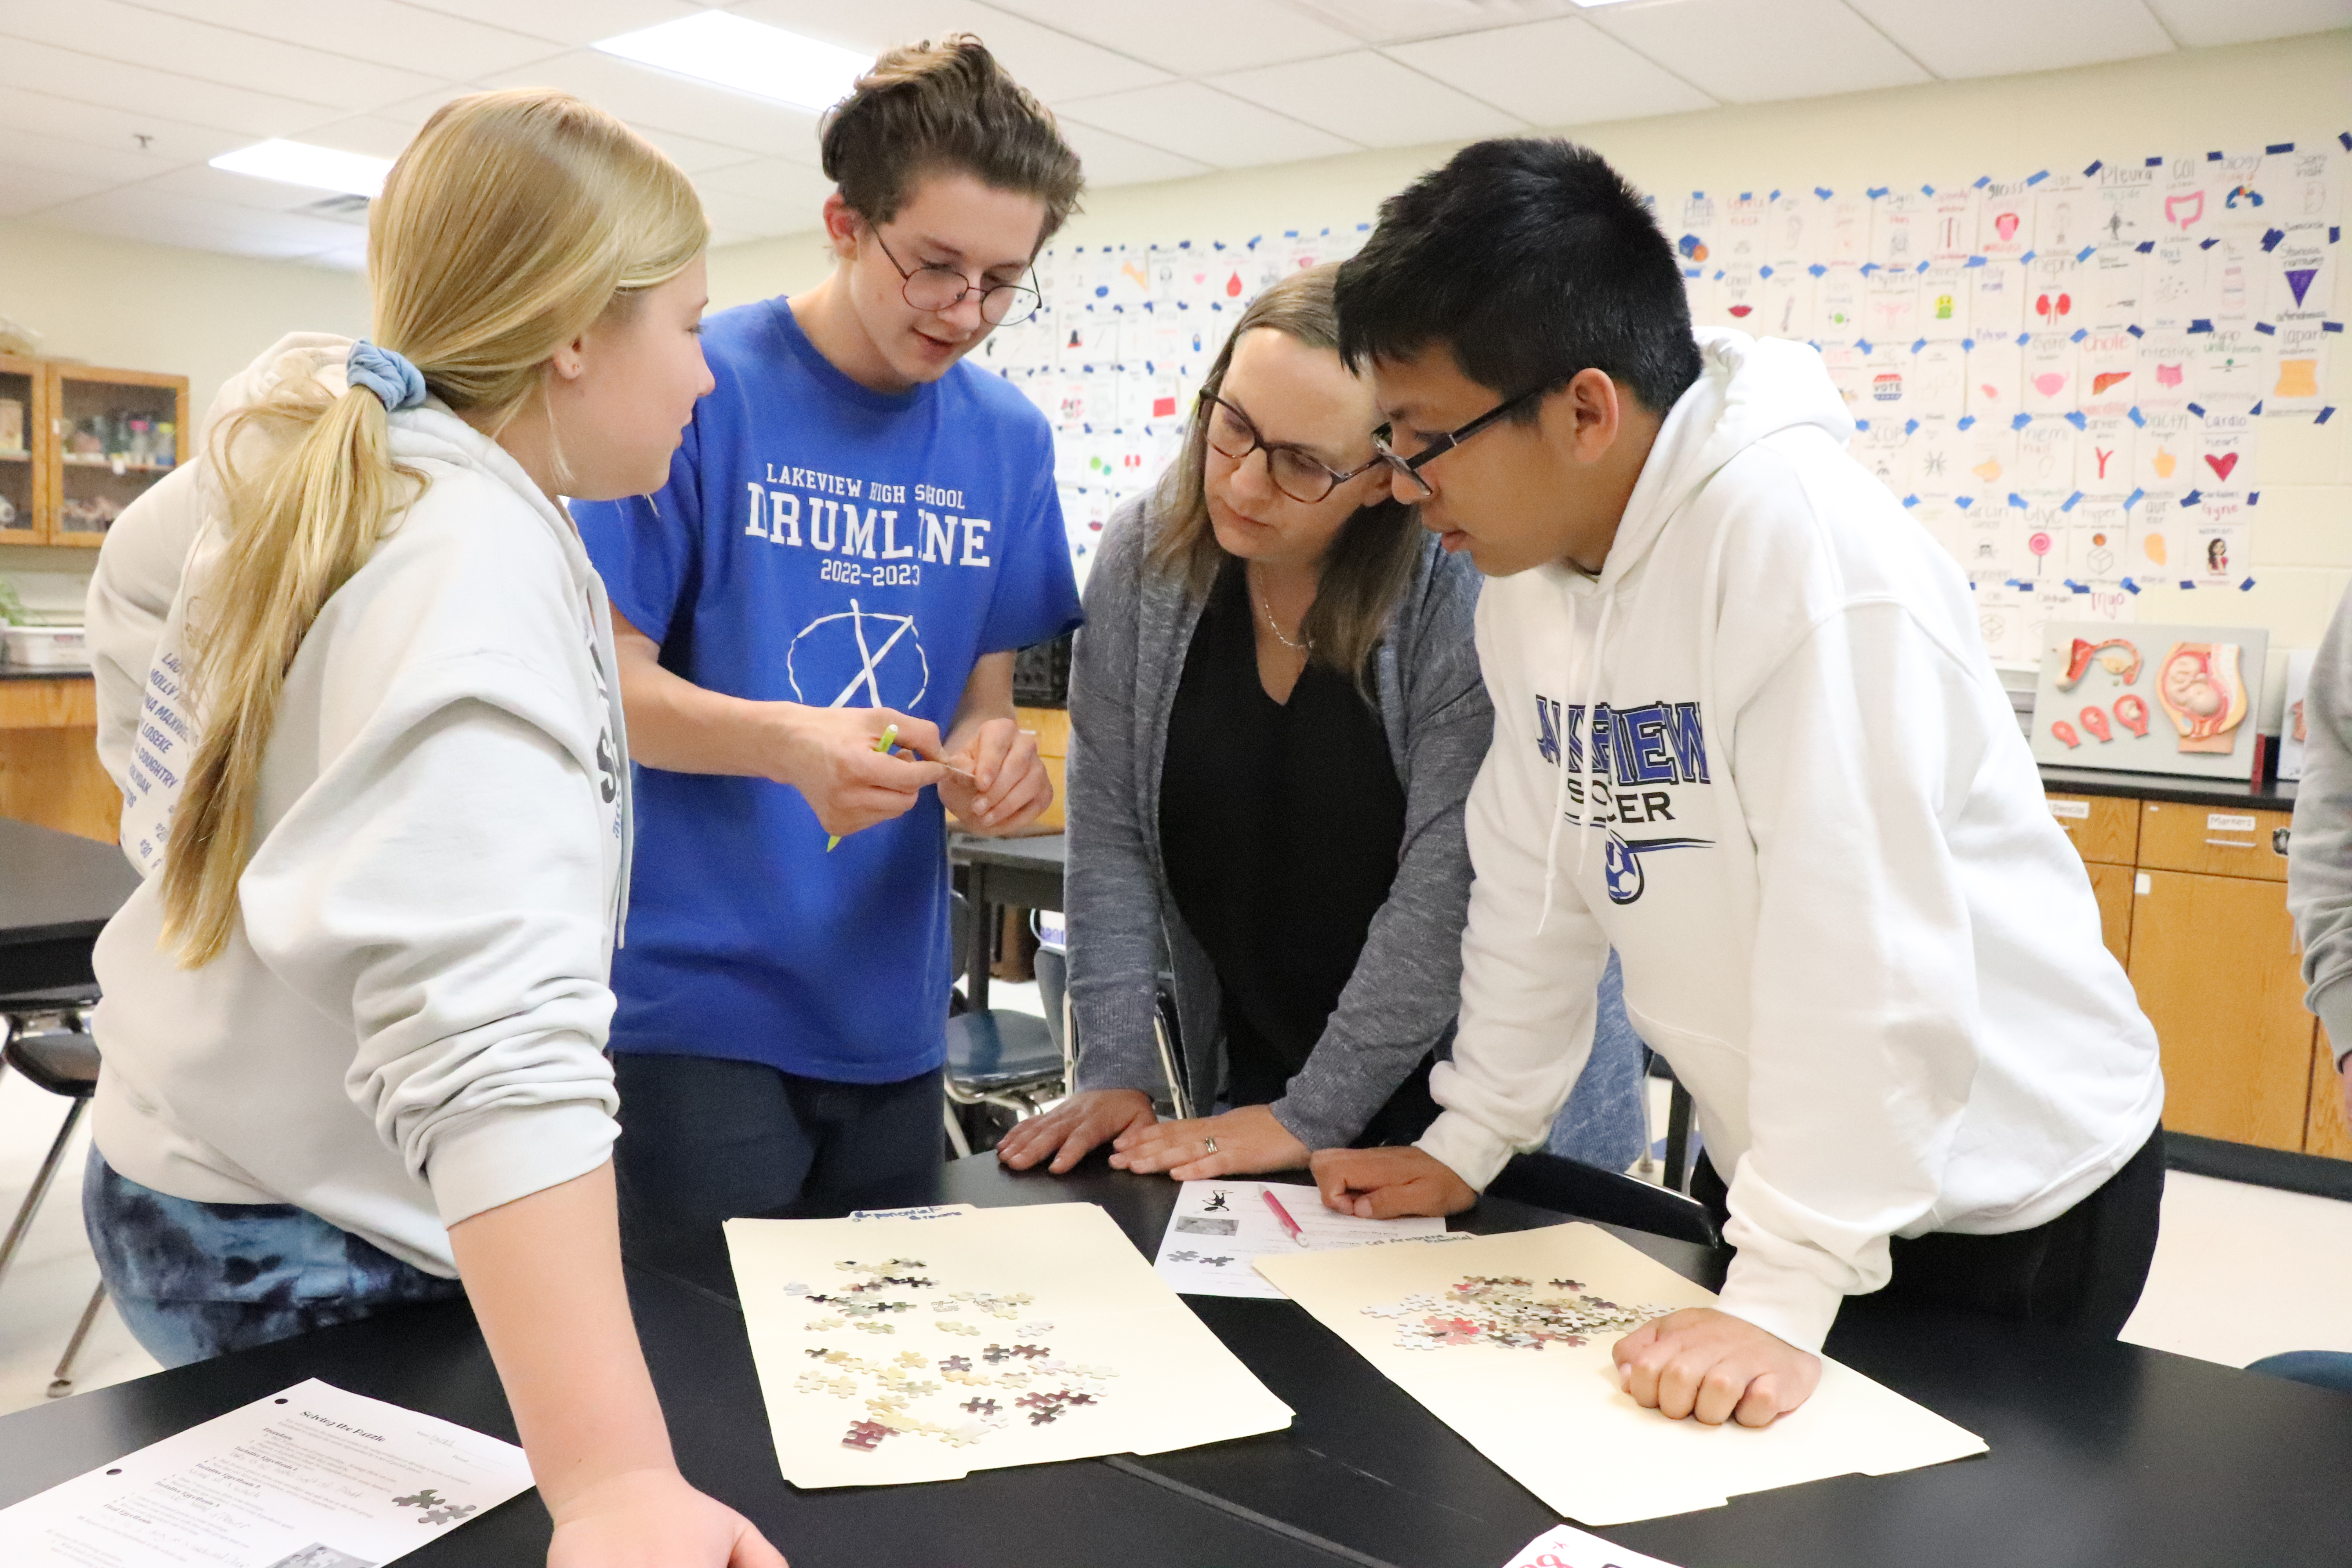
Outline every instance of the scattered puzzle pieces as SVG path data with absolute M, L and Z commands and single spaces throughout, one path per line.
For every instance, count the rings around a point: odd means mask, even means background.
M 892 1435 L 891 1428 L 873 1421 L 858 1421 L 851 1424 L 841 1446 L 870 1452 L 876 1448 L 883 1438 Z

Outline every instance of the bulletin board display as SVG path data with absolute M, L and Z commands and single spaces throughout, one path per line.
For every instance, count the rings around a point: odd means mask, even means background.
M 2133 600 L 2149 584 L 2235 592 L 2252 587 L 2247 533 L 2261 496 L 2260 430 L 2268 419 L 2329 420 L 2330 361 L 2341 342 L 2340 223 L 2352 132 L 2328 141 L 2119 157 L 1943 186 L 1779 189 L 1657 195 L 1651 199 L 1681 261 L 1696 321 L 1811 343 L 1855 416 L 1853 451 L 1968 571 L 1989 650 L 2000 665 L 2034 668 L 2048 620 L 2135 621 Z M 1250 300 L 1286 273 L 1352 254 L 1370 231 L 1364 224 L 1251 237 L 1057 246 L 1037 262 L 1046 307 L 1029 321 L 993 333 L 974 357 L 1020 387 L 1055 425 L 1059 487 L 1075 560 L 1083 574 L 1113 506 L 1150 485 L 1175 453 L 1202 377 Z

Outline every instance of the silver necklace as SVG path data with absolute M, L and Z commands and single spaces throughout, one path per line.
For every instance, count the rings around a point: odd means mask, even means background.
M 1258 591 L 1255 595 L 1269 630 L 1285 647 L 1296 651 L 1311 651 L 1312 640 L 1309 637 L 1295 643 L 1283 633 L 1264 594 Z

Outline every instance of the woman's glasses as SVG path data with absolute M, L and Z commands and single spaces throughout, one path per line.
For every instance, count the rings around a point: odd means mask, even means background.
M 876 243 L 903 279 L 902 296 L 913 309 L 940 314 L 954 309 L 969 295 L 979 294 L 982 319 L 992 326 L 1013 324 L 1028 319 L 1038 308 L 1042 299 L 1036 289 L 1019 284 L 1003 284 L 974 288 L 963 273 L 949 267 L 926 265 L 909 270 L 901 264 L 875 228 Z
M 1255 452 L 1264 452 L 1271 481 L 1286 497 L 1312 505 L 1328 498 L 1338 486 L 1382 464 L 1379 456 L 1360 467 L 1343 472 L 1335 470 L 1298 447 L 1265 441 L 1244 413 L 1205 390 L 1200 395 L 1206 417 L 1208 444 L 1216 453 L 1238 464 Z

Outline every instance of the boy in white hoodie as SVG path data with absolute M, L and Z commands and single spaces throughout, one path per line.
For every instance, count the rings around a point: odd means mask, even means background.
M 1674 253 L 1640 199 L 1596 153 L 1560 141 L 1477 143 L 1385 205 L 1378 231 L 1339 279 L 1343 352 L 1375 373 L 1396 492 L 1491 579 L 1478 608 L 1478 648 L 1496 716 L 1495 740 L 1467 805 L 1474 872 L 1458 1039 L 1431 1084 L 1444 1112 L 1415 1148 L 1325 1152 L 1314 1163 L 1327 1204 L 1365 1215 L 1459 1211 L 1516 1151 L 1534 1147 L 1584 1067 L 1607 950 L 1622 952 L 1629 1016 L 1692 1091 L 1707 1153 L 1693 1182 L 1736 1249 L 1719 1309 L 1679 1312 L 1622 1341 L 1616 1359 L 1633 1395 L 1670 1415 L 1760 1426 L 1802 1403 L 1819 1381 L 1817 1352 L 1845 1296 L 1874 1291 L 2115 1335 L 2136 1303 L 2153 1250 L 2162 1173 L 2157 1041 L 2101 937 L 2091 888 L 2048 813 L 2032 760 L 1982 650 L 1961 573 L 1843 448 L 1853 426 L 1811 348 L 1692 328 Z

